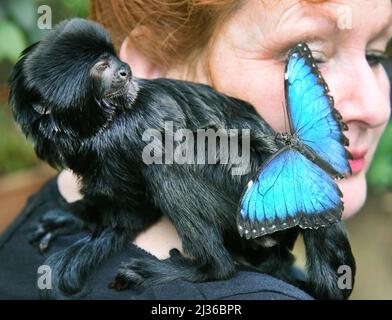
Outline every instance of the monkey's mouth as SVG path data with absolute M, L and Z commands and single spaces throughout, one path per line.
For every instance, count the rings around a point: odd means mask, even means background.
M 128 87 L 130 80 L 128 80 L 118 88 L 115 89 L 110 91 L 105 94 L 105 98 L 114 98 L 120 96 L 122 96 L 126 94 L 128 90 Z

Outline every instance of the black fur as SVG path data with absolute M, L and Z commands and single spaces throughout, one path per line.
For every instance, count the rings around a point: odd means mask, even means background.
M 241 192 L 265 159 L 279 149 L 275 137 L 276 133 L 256 112 L 250 104 L 217 92 L 207 85 L 167 79 L 144 80 L 133 77 L 130 68 L 116 57 L 108 34 L 97 24 L 78 19 L 73 19 L 62 23 L 43 41 L 25 50 L 10 79 L 10 102 L 15 118 L 25 134 L 32 139 L 38 156 L 57 168 L 70 168 L 80 177 L 84 199 L 68 208 L 86 223 L 93 235 L 79 241 L 69 248 L 50 257 L 47 262 L 53 269 L 54 290 L 46 292 L 51 298 L 79 297 L 87 278 L 97 264 L 132 241 L 138 233 L 156 221 L 162 214 L 168 216 L 179 233 L 187 259 L 174 250 L 170 260 L 162 262 L 135 259 L 123 265 L 111 287 L 123 290 L 131 285 L 148 285 L 181 278 L 190 281 L 200 281 L 229 278 L 235 271 L 235 260 L 251 265 L 260 270 L 291 282 L 290 269 L 294 260 L 290 252 L 300 230 L 295 228 L 253 240 L 246 240 L 240 237 L 236 225 L 236 214 Z M 142 160 L 142 152 L 147 143 L 141 138 L 146 129 L 156 129 L 164 135 L 164 121 L 172 121 L 174 130 L 188 128 L 194 133 L 199 129 L 250 129 L 250 171 L 242 176 L 231 175 L 232 165 L 219 163 L 214 165 L 196 164 L 146 165 Z M 309 291 L 321 298 L 347 298 L 335 284 L 337 264 L 355 265 L 345 233 L 340 228 L 334 226 L 323 230 L 304 232 L 307 249 Z M 52 224 L 60 228 L 58 221 L 63 217 L 55 217 Z M 50 224 L 46 224 L 44 230 L 51 233 Z M 35 241 L 46 235 L 41 231 Z M 325 254 L 325 243 L 329 253 Z

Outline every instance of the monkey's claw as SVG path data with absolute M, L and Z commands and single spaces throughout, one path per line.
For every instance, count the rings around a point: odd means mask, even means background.
M 32 245 L 37 246 L 40 253 L 42 254 L 46 252 L 49 247 L 51 242 L 59 235 L 63 235 L 75 233 L 80 231 L 83 229 L 84 225 L 83 221 L 71 213 L 61 210 L 51 210 L 43 214 L 38 223 L 34 228 L 34 230 L 30 236 L 29 241 Z

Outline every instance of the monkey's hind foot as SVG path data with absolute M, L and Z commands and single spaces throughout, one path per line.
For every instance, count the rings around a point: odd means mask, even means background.
M 185 257 L 176 249 L 170 250 L 170 259 L 162 260 L 151 258 L 133 259 L 129 262 L 122 264 L 117 275 L 113 281 L 109 283 L 109 288 L 120 291 L 135 287 L 144 288 L 155 285 L 174 281 L 180 279 L 191 282 L 200 282 L 210 280 L 219 280 L 226 279 L 233 275 L 235 271 L 235 266 L 230 264 L 222 268 L 208 268 L 207 266 Z M 211 270 L 213 269 L 217 272 Z
M 34 229 L 29 238 L 30 244 L 37 246 L 40 253 L 43 254 L 46 252 L 49 247 L 51 242 L 59 235 L 64 235 L 76 233 L 82 230 L 85 225 L 83 221 L 71 213 L 61 210 L 51 210 L 42 215 L 39 221 L 34 227 Z

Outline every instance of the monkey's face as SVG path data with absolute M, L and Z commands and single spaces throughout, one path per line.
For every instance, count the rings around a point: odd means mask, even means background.
M 35 137 L 42 136 L 54 141 L 61 136 L 61 139 L 71 138 L 75 140 L 92 136 L 108 125 L 115 118 L 118 113 L 130 108 L 137 94 L 136 82 L 132 78 L 132 74 L 129 66 L 118 59 L 109 36 L 105 30 L 95 23 L 80 19 L 73 19 L 61 23 L 42 41 L 25 50 L 19 62 L 15 67 L 10 79 L 10 102 L 16 119 L 26 134 Z
M 16 121 L 20 126 L 25 134 L 33 139 L 38 156 L 53 165 L 63 166 L 67 159 L 76 158 L 82 143 L 91 137 L 100 133 L 102 129 L 109 128 L 111 123 L 116 119 L 117 115 L 130 110 L 137 93 L 137 81 L 132 79 L 132 75 L 129 66 L 118 59 L 108 33 L 97 23 L 80 19 L 73 19 L 61 23 L 43 40 L 24 50 L 20 60 L 15 66 L 9 81 L 10 87 L 9 101 Z
M 128 64 L 122 62 L 112 55 L 105 55 L 98 60 L 90 70 L 90 76 L 93 83 L 93 89 L 99 98 L 104 99 L 108 99 L 115 98 L 119 96 L 123 96 L 127 94 L 130 88 L 130 82 L 132 79 L 132 73 Z

